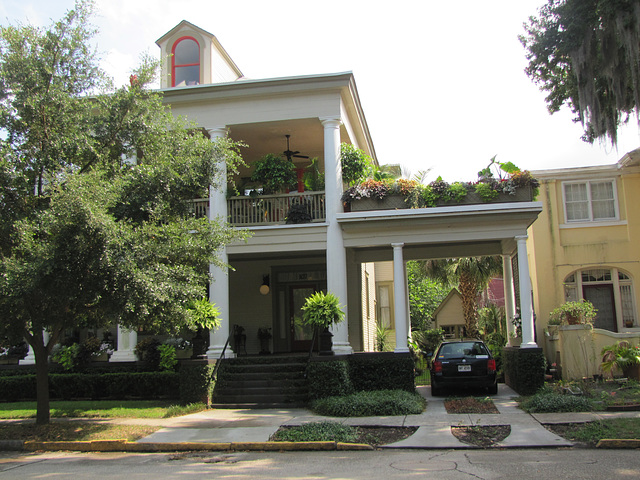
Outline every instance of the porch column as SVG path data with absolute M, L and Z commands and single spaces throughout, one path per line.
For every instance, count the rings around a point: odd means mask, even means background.
M 507 327 L 508 345 L 511 345 L 513 336 L 515 335 L 515 327 L 512 322 L 515 314 L 515 296 L 513 278 L 513 272 L 511 260 L 511 255 L 502 255 L 503 263 L 503 283 L 505 303 L 505 312 Z
M 409 351 L 408 346 L 408 334 L 409 330 L 408 325 L 409 321 L 408 308 L 407 283 L 406 276 L 405 263 L 403 257 L 403 249 L 404 243 L 393 243 L 393 268 L 394 290 L 394 312 L 395 322 L 396 344 L 395 353 L 405 353 Z
M 534 339 L 534 325 L 533 312 L 531 298 L 531 287 L 528 263 L 528 257 L 526 243 L 528 236 L 526 235 L 515 237 L 517 244 L 519 281 L 520 305 L 520 311 L 522 322 L 522 341 L 521 348 L 531 348 L 538 347 Z
M 348 338 L 348 324 L 347 279 L 346 253 L 341 229 L 337 221 L 337 214 L 343 212 L 341 199 L 342 191 L 342 170 L 340 160 L 340 118 L 333 117 L 329 118 L 320 118 L 324 128 L 325 197 L 327 230 L 326 262 L 327 266 L 327 290 L 337 296 L 345 313 L 344 321 L 330 328 L 333 335 L 333 351 L 337 354 L 351 354 L 352 350 Z
M 220 325 L 217 330 L 210 331 L 209 347 L 206 353 L 208 359 L 219 359 L 230 332 L 229 301 L 229 287 L 228 268 L 222 268 L 211 265 L 210 272 L 212 279 L 209 289 L 209 300 L 215 304 L 220 313 Z M 222 176 L 218 189 L 212 185 L 209 188 L 209 208 L 208 217 L 211 222 L 220 217 L 226 221 L 228 216 L 226 195 L 227 191 L 226 165 L 222 161 L 217 167 Z M 212 142 L 227 135 L 227 127 L 216 127 L 207 130 Z M 228 257 L 225 246 L 217 254 L 223 264 L 228 264 Z M 228 346 L 224 357 L 234 356 Z
M 117 347 L 116 349 L 109 359 L 109 362 L 133 362 L 137 360 L 134 350 L 137 344 L 137 331 L 127 329 L 118 324 L 117 329 Z

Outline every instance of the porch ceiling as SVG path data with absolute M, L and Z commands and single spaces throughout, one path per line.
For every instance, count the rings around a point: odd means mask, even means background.
M 342 227 L 345 247 L 358 249 L 360 256 L 366 256 L 368 260 L 382 260 L 391 255 L 390 244 L 395 243 L 404 243 L 405 247 L 404 251 L 407 259 L 432 258 L 503 254 L 512 254 L 516 248 L 515 236 L 527 235 L 527 230 L 542 210 L 542 204 L 538 202 L 519 202 L 506 204 L 474 205 L 417 209 L 358 212 L 351 212 L 338 215 L 338 221 Z

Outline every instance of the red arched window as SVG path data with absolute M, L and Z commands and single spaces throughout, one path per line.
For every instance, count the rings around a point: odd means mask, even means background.
M 197 41 L 192 37 L 182 37 L 175 42 L 172 51 L 172 87 L 198 85 L 200 82 L 200 47 Z

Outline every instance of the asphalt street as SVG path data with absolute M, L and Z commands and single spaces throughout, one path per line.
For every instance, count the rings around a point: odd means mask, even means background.
M 361 452 L 300 452 L 266 453 L 258 452 L 178 454 L 137 454 L 115 453 L 86 454 L 66 452 L 23 454 L 7 452 L 0 453 L 0 479 L 71 478 L 75 480 L 88 479 L 123 479 L 130 480 L 152 478 L 156 480 L 180 478 L 253 479 L 383 479 L 387 480 L 420 478 L 445 480 L 472 479 L 579 479 L 583 480 L 613 478 L 624 480 L 640 478 L 640 456 L 636 450 L 598 450 L 569 448 L 571 449 L 442 450 L 438 451 L 388 450 Z

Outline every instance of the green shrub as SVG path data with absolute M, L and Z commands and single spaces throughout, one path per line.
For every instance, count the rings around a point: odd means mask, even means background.
M 385 416 L 420 414 L 424 409 L 426 405 L 425 399 L 417 393 L 411 393 L 400 390 L 383 390 L 377 391 L 358 392 L 350 395 L 324 398 L 314 401 L 311 406 L 312 410 L 318 414 L 329 416 L 344 417 Z
M 318 361 L 309 363 L 306 370 L 307 375 L 310 400 L 319 399 L 334 396 L 346 395 L 353 392 L 353 387 L 350 380 L 347 362 L 342 360 L 335 360 L 331 361 Z
M 326 421 L 321 422 L 313 422 L 302 425 L 279 430 L 271 436 L 270 441 L 302 442 L 315 441 L 355 442 L 358 438 L 357 429 L 353 427 L 334 422 Z
M 160 352 L 158 348 L 161 344 L 161 342 L 155 338 L 147 338 L 137 343 L 134 352 L 140 361 L 142 361 L 149 370 L 158 370 L 160 363 Z
M 528 399 L 522 403 L 522 408 L 526 411 L 530 413 L 582 412 L 591 411 L 593 408 L 591 401 L 585 397 L 561 394 L 547 391 L 541 391 Z
M 159 357 L 159 369 L 162 371 L 173 371 L 178 363 L 176 352 L 176 348 L 171 345 L 162 344 L 158 346 Z
M 386 353 L 366 354 L 354 354 L 349 357 L 349 377 L 355 391 L 394 390 L 403 390 L 410 392 L 415 392 L 414 369 L 414 362 L 409 354 L 402 355 L 390 352 Z
M 546 366 L 546 361 L 541 348 L 512 348 L 508 347 L 503 349 L 502 359 L 505 378 L 505 383 L 521 395 L 532 395 L 538 391 L 544 384 L 544 377 Z
M 211 404 L 215 382 L 213 377 L 213 373 L 215 366 L 207 363 L 182 365 L 179 370 L 179 384 L 180 402 L 184 405 L 195 403 Z

